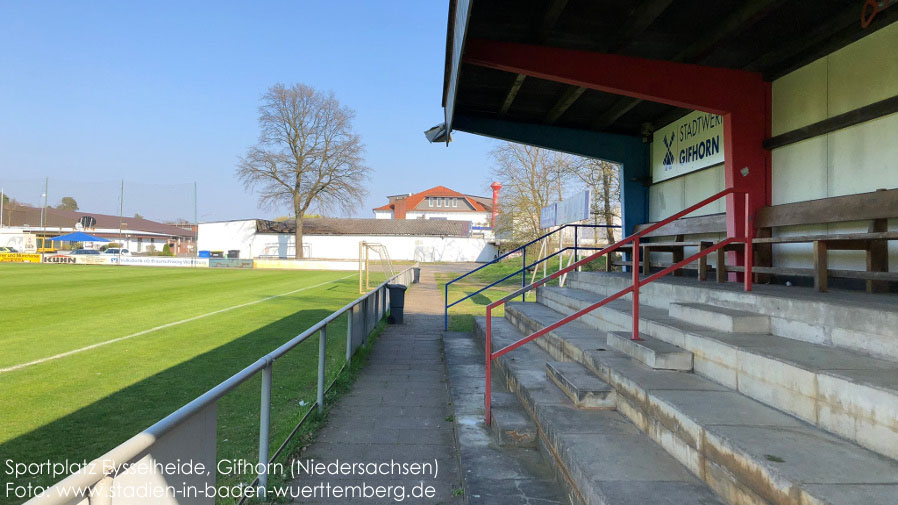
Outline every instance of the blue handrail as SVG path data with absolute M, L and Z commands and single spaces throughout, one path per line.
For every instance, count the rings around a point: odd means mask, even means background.
M 603 248 L 579 246 L 579 228 L 620 228 L 620 226 L 611 225 L 567 224 L 561 226 L 556 229 L 526 243 L 466 273 L 447 282 L 444 286 L 444 329 L 448 331 L 448 309 L 457 304 L 517 275 L 522 273 L 522 286 L 526 286 L 526 274 L 527 270 L 568 250 L 574 250 L 576 255 L 581 250 L 599 250 Z M 455 301 L 450 304 L 448 298 L 448 291 L 449 285 L 502 260 L 518 252 L 522 250 L 522 268 L 486 286 Z M 526 261 L 526 248 L 544 239 L 569 227 L 574 228 L 574 245 L 566 247 L 548 256 L 528 265 Z

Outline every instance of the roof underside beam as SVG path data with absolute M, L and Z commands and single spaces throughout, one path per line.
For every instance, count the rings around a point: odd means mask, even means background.
M 568 0 L 552 0 L 547 7 L 535 31 L 536 35 L 535 38 L 537 42 L 542 43 L 548 39 L 557 21 L 567 4 Z M 498 113 L 499 117 L 505 116 L 513 103 L 526 77 L 524 74 L 518 74 L 506 95 L 502 105 Z
M 761 19 L 784 0 L 752 0 L 746 2 L 736 11 L 722 22 L 713 30 L 703 36 L 697 41 L 677 54 L 671 61 L 678 62 L 698 62 L 705 58 L 722 40 L 735 35 L 748 28 L 757 21 Z M 621 97 L 608 109 L 598 116 L 591 126 L 593 129 L 600 130 L 607 128 L 613 124 L 624 115 L 642 102 L 642 100 L 628 97 Z

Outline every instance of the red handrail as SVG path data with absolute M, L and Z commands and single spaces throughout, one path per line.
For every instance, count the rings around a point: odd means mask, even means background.
M 639 288 L 664 276 L 696 260 L 733 243 L 745 242 L 745 258 L 744 287 L 745 291 L 751 291 L 752 265 L 752 248 L 753 228 L 751 224 L 749 193 L 728 188 L 664 219 L 552 274 L 487 305 L 486 310 L 485 352 L 486 360 L 485 411 L 485 420 L 488 425 L 491 421 L 491 361 L 580 317 L 628 294 L 632 293 L 633 310 L 632 339 L 639 340 Z M 497 351 L 492 353 L 491 333 L 492 335 L 491 320 L 492 310 L 523 294 L 600 257 L 616 250 L 632 241 L 632 285 L 580 310 Z M 745 195 L 745 237 L 729 237 L 670 266 L 643 279 L 639 278 L 640 237 L 649 233 L 700 208 L 728 195 L 738 193 Z

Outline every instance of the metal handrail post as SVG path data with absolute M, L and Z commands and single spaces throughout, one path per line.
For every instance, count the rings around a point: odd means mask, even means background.
M 449 306 L 448 299 L 448 289 L 449 283 L 447 282 L 444 286 L 444 331 L 448 331 L 448 310 Z
M 752 271 L 753 265 L 753 244 L 754 230 L 752 221 L 750 201 L 750 195 L 747 191 L 745 194 L 745 239 L 744 262 L 744 291 L 748 292 L 752 290 L 753 275 Z
M 485 405 L 485 423 L 490 426 L 491 420 L 491 363 L 492 359 L 491 340 L 491 315 L 492 309 L 488 306 L 486 309 L 486 323 L 485 346 L 485 393 L 484 397 Z
M 632 297 L 632 340 L 639 340 L 639 274 L 640 268 L 639 264 L 640 258 L 640 242 L 638 234 L 633 241 L 632 254 L 632 261 L 631 265 L 633 286 Z M 641 260 L 648 264 L 648 254 Z
M 579 260 L 579 225 L 574 225 L 574 254 L 575 262 Z M 578 266 L 576 271 L 580 272 L 582 268 Z
M 353 322 L 354 306 L 352 306 L 346 312 L 348 316 L 347 319 L 346 344 L 346 352 L 345 350 L 346 360 L 347 364 L 351 363 L 352 355 L 352 338 Z
M 259 460 L 258 491 L 260 496 L 265 496 L 268 479 L 269 448 L 270 442 L 269 438 L 270 420 L 271 393 L 272 373 L 273 363 L 269 363 L 262 369 L 261 399 L 260 410 L 259 445 Z
M 526 245 L 522 251 L 522 287 L 526 287 L 527 270 L 526 261 Z M 521 301 L 524 302 L 526 301 L 526 293 L 522 293 L 522 297 Z
M 319 336 L 318 378 L 317 389 L 317 407 L 319 414 L 323 413 L 324 399 L 325 376 L 326 358 L 326 336 L 327 324 L 321 328 Z

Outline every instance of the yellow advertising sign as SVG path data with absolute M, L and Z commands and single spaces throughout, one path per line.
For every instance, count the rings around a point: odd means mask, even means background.
M 11 262 L 22 263 L 41 263 L 41 254 L 17 253 L 0 253 L 0 262 L 5 263 Z

